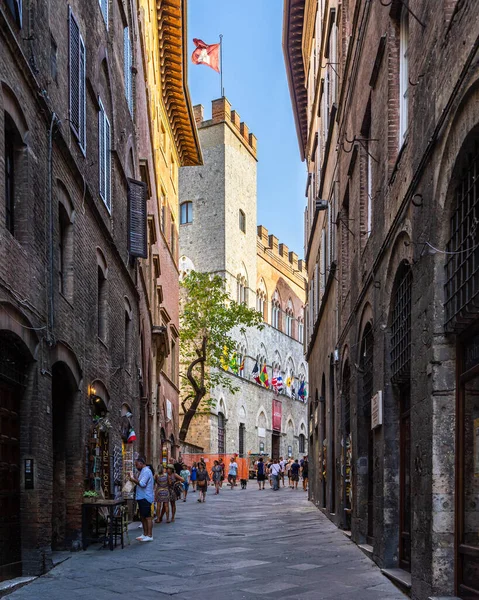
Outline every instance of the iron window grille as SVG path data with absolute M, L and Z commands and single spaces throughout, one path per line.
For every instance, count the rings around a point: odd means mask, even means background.
M 468 164 L 456 189 L 454 212 L 450 221 L 450 237 L 447 247 L 446 275 L 445 292 L 445 326 L 447 332 L 460 332 L 479 317 L 479 234 L 478 230 L 479 218 L 479 144 L 476 144 Z
M 397 383 L 408 382 L 410 375 L 411 353 L 411 305 L 412 273 L 409 263 L 404 263 L 399 269 L 396 281 L 396 289 L 394 295 L 391 332 L 392 332 L 391 345 L 391 360 L 392 382 Z

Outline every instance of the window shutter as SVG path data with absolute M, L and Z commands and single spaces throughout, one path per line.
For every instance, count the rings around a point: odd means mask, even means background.
M 128 179 L 128 186 L 129 222 L 129 251 L 130 255 L 136 257 L 147 258 L 148 254 L 147 249 L 147 187 L 144 182 Z
M 70 8 L 70 48 L 69 46 L 70 55 L 69 59 L 70 65 L 70 121 L 71 127 L 77 139 L 80 139 L 80 34 L 79 27 Z
M 86 148 L 86 55 L 85 46 L 83 40 L 80 35 L 79 44 L 79 144 L 84 152 Z
M 105 187 L 105 118 L 103 106 L 100 100 L 99 123 L 99 191 L 100 195 L 106 204 Z
M 110 124 L 105 114 L 104 118 L 105 122 L 105 151 L 104 149 L 105 155 L 105 203 L 110 213 L 111 211 L 111 143 Z

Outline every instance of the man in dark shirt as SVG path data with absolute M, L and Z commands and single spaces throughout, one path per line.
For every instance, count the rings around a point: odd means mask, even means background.
M 296 459 L 292 464 L 290 469 L 291 473 L 291 477 L 293 489 L 297 489 L 299 479 L 299 475 L 300 467 L 298 459 Z

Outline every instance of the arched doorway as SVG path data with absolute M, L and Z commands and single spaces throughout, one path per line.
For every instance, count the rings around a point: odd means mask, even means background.
M 0 581 L 22 575 L 21 538 L 21 523 L 20 460 L 21 454 L 20 441 L 22 400 L 27 384 L 28 365 L 30 361 L 29 353 L 20 338 L 10 332 L 0 331 L 0 541 Z M 25 461 L 25 471 L 29 465 L 33 485 L 33 461 Z
M 218 416 L 218 454 L 225 454 L 225 418 L 223 413 L 219 411 Z
M 374 450 L 374 433 L 371 427 L 371 401 L 373 394 L 373 333 L 372 326 L 369 321 L 364 330 L 361 343 L 359 367 L 360 376 L 359 380 L 360 384 L 358 403 L 358 452 L 361 471 L 360 477 L 361 497 L 367 499 L 366 513 L 360 516 L 366 520 L 365 526 L 361 529 L 365 533 L 368 544 L 373 545 L 374 537 L 374 464 L 373 460 Z
M 399 564 L 401 568 L 410 571 L 411 567 L 411 522 L 412 518 L 411 507 L 411 421 L 410 417 L 411 401 L 411 295 L 412 287 L 412 272 L 409 263 L 405 261 L 399 266 L 395 280 L 392 303 L 391 322 L 391 378 L 399 405 L 399 454 L 400 460 L 399 475 Z
M 330 363 L 329 384 L 330 416 L 329 416 L 330 424 L 329 422 L 330 438 L 330 454 L 331 452 L 330 461 L 331 468 L 330 485 L 330 501 L 329 512 L 334 515 L 336 511 L 336 445 L 335 447 L 336 439 L 335 431 L 336 425 L 336 410 L 335 397 L 334 374 L 334 369 L 333 356 L 331 355 Z
M 52 498 L 52 549 L 56 550 L 65 549 L 70 549 L 72 542 L 80 530 L 81 524 L 75 521 L 75 509 L 81 500 L 75 497 L 76 479 L 78 475 L 78 467 L 81 469 L 80 416 L 78 402 L 78 387 L 72 372 L 64 362 L 56 362 L 52 368 L 52 461 L 53 475 Z

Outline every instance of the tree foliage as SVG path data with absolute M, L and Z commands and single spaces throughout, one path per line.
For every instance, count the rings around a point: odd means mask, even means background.
M 262 328 L 262 315 L 258 312 L 232 300 L 227 292 L 223 278 L 217 275 L 192 271 L 185 277 L 181 283 L 180 345 L 182 405 L 184 414 L 179 436 L 181 441 L 185 441 L 189 426 L 202 401 L 209 405 L 213 402 L 210 396 L 211 389 L 217 386 L 221 386 L 231 393 L 236 393 L 240 389 L 234 385 L 234 378 L 230 377 L 225 369 L 237 346 L 234 334 L 244 333 L 248 327 Z

